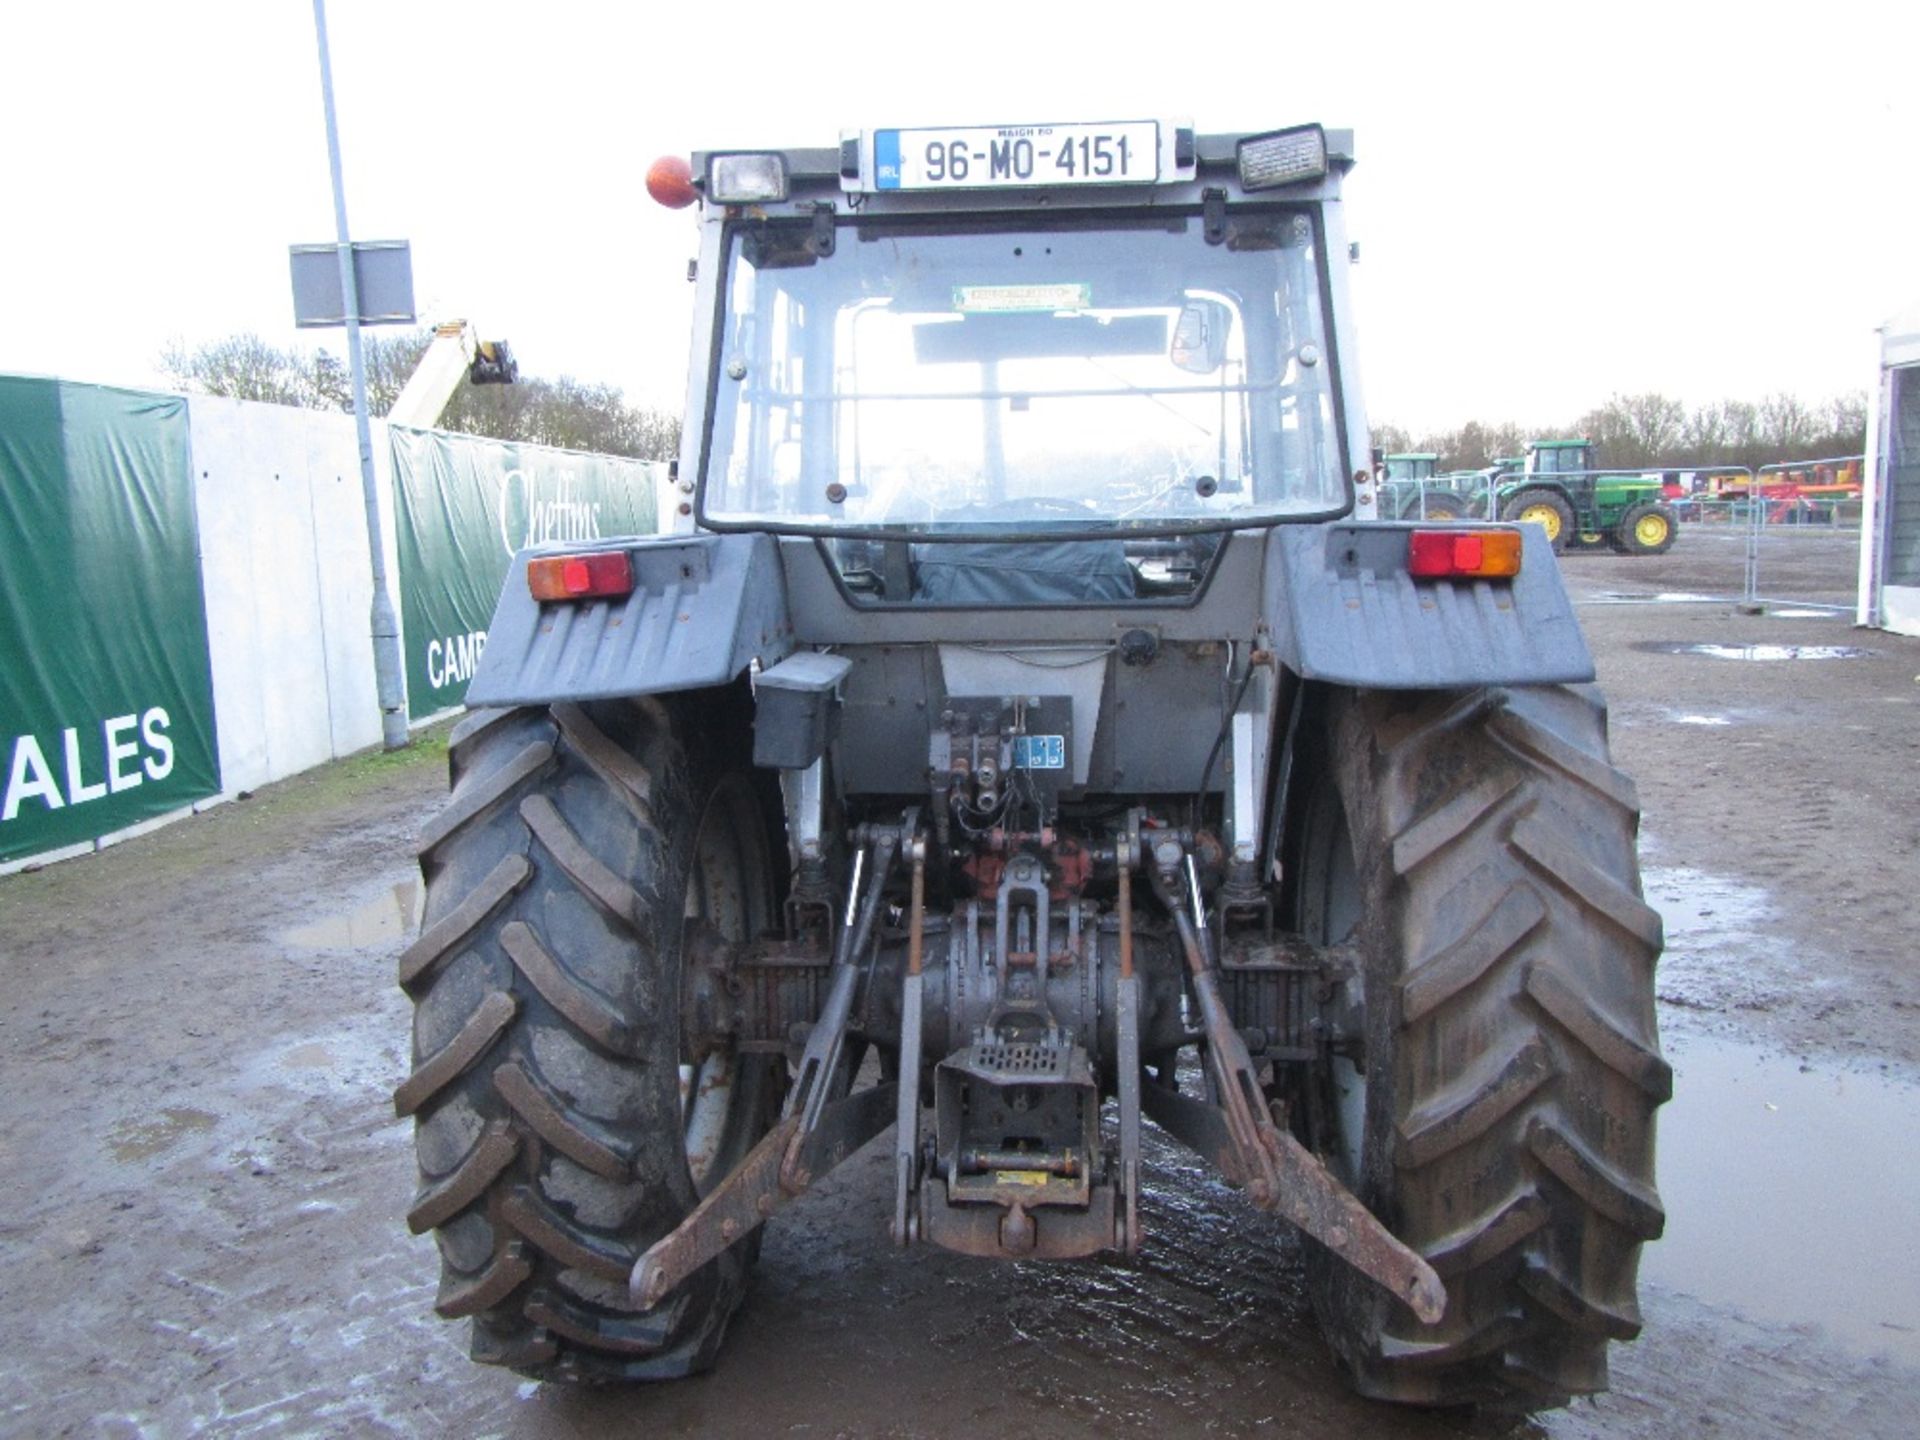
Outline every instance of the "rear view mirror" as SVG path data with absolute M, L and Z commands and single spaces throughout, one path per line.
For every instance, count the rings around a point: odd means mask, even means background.
M 1175 328 L 1169 359 L 1174 366 L 1186 372 L 1203 375 L 1217 371 L 1224 361 L 1231 322 L 1231 312 L 1222 302 L 1211 300 L 1189 300 L 1183 308 Z

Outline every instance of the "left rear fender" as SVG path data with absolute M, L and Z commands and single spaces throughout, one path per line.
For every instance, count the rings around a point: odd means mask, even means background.
M 783 575 L 773 540 L 762 534 L 645 537 L 526 551 L 516 554 L 489 630 L 486 647 L 465 699 L 469 706 L 513 706 L 667 693 L 723 685 L 737 678 L 756 658 L 767 667 L 794 650 Z M 617 547 L 630 551 L 637 586 L 626 600 L 542 603 L 533 600 L 526 579 L 529 558 L 554 554 L 604 552 Z

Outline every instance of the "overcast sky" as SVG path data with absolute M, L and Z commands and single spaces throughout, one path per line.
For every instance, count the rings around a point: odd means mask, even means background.
M 1920 5 L 1460 4 L 1057 5 L 1046 3 L 623 4 L 333 0 L 328 9 L 350 219 L 356 239 L 410 238 L 423 317 L 465 316 L 512 344 L 527 372 L 618 383 L 636 400 L 679 407 L 686 366 L 693 222 L 646 199 L 642 176 L 653 157 L 702 147 L 831 145 L 843 127 L 1179 116 L 1209 131 L 1266 129 L 1312 120 L 1355 129 L 1360 164 L 1348 182 L 1362 366 L 1372 416 L 1418 427 L 1480 418 L 1566 421 L 1615 390 L 1663 390 L 1693 402 L 1790 390 L 1812 399 L 1865 387 L 1873 371 L 1874 327 L 1920 295 Z M 160 347 L 252 329 L 283 345 L 329 338 L 291 329 L 286 246 L 334 239 L 310 0 L 8 4 L 0 21 L 0 371 L 152 385 Z

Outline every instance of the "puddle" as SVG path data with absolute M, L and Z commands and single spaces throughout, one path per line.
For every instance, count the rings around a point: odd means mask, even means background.
M 1773 905 L 1768 892 L 1758 887 L 1689 866 L 1644 866 L 1641 876 L 1647 900 L 1662 913 L 1668 950 L 1688 947 L 1721 949 L 1751 946 L 1772 932 Z
M 304 949 L 358 949 L 410 937 L 418 924 L 419 886 L 416 880 L 407 880 L 392 887 L 390 891 L 352 911 L 313 922 L 288 932 L 285 937 L 287 943 Z
M 1810 619 L 1841 619 L 1840 613 L 1833 610 L 1821 609 L 1806 609 L 1791 608 L 1770 610 L 1765 613 L 1768 618 Z
M 1660 1005 L 1698 1014 L 1710 1023 L 1744 1011 L 1765 1011 L 1789 999 L 1792 991 L 1804 992 L 1830 983 L 1822 977 L 1808 977 L 1798 959 L 1779 955 L 1764 967 L 1745 964 L 1747 956 L 1778 947 L 1777 924 L 1770 894 L 1764 889 L 1690 866 L 1643 866 L 1642 879 L 1646 900 L 1661 912 L 1667 944 L 1656 974 L 1656 994 Z M 1674 1017 L 1666 1016 L 1661 1023 L 1672 1030 Z
M 169 1148 L 187 1135 L 211 1131 L 217 1123 L 216 1115 L 203 1110 L 184 1107 L 170 1107 L 147 1119 L 125 1122 L 115 1128 L 110 1136 L 111 1150 L 116 1160 L 128 1163 L 150 1158 Z
M 1725 597 L 1689 592 L 1661 592 L 1657 593 L 1610 591 L 1601 591 L 1584 598 L 1584 603 L 1596 604 L 1675 603 L 1727 603 Z
M 1765 644 L 1731 645 L 1707 643 L 1661 642 L 1639 642 L 1632 647 L 1641 652 L 1704 656 L 1721 659 L 1752 661 L 1818 660 L 1864 658 L 1878 654 L 1873 650 L 1848 646 L 1788 645 Z
M 243 1095 L 295 1093 L 317 1098 L 353 1093 L 376 1098 L 382 1105 L 397 1078 L 408 1071 L 409 1039 L 405 1025 L 395 1029 L 373 1026 L 287 1038 L 238 1060 L 233 1076 L 234 1088 Z
M 1621 727 L 1639 727 L 1652 724 L 1712 728 L 1727 728 L 1743 722 L 1736 715 L 1689 710 L 1672 706 L 1624 706 L 1614 711 L 1614 723 Z M 1647 853 L 1644 840 L 1641 853 Z
M 1766 889 L 1693 867 L 1649 865 L 1643 869 L 1643 892 L 1663 916 L 1667 946 L 1656 977 L 1668 1058 L 1676 1069 L 1674 1100 L 1659 1113 L 1659 1186 L 1669 1217 L 1665 1238 L 1644 1251 L 1643 1275 L 1656 1283 L 1770 1322 L 1815 1323 L 1852 1348 L 1920 1362 L 1920 1248 L 1910 1241 L 1916 1183 L 1920 1183 L 1920 1078 L 1842 1069 L 1804 1070 L 1800 1061 L 1703 1031 L 1701 1023 L 1734 1023 L 1740 1011 L 1760 1010 L 1825 983 L 1818 970 L 1779 955 L 1760 967 L 1747 959 L 1778 944 L 1774 901 Z
M 1753 1319 L 1822 1326 L 1834 1339 L 1855 1349 L 1920 1363 L 1920 1245 L 1913 1244 L 1914 1188 L 1920 1181 L 1920 1085 L 1910 1078 L 1846 1070 L 1817 1070 L 1749 1046 L 1694 1037 L 1668 1051 L 1675 1068 L 1674 1100 L 1659 1112 L 1659 1187 L 1669 1216 L 1665 1237 L 1644 1251 L 1642 1274 L 1651 1282 L 1738 1310 Z

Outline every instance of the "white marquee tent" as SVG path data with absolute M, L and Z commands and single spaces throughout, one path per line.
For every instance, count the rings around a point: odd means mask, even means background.
M 1865 504 L 1858 601 L 1858 623 L 1920 637 L 1920 302 L 1914 303 L 1881 328 L 1880 375 L 1871 397 L 1867 445 Z

